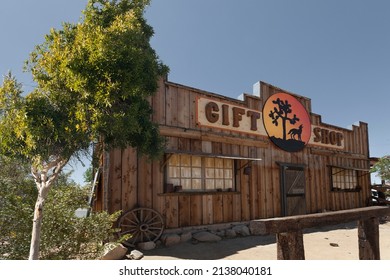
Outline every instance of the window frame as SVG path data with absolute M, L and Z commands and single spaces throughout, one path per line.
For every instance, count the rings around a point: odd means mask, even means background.
M 329 165 L 329 172 L 330 188 L 332 192 L 357 192 L 361 190 L 361 187 L 359 178 L 361 175 L 361 170 L 359 169 L 341 166 Z M 342 174 L 344 173 L 346 174 L 343 177 Z
M 162 167 L 164 167 L 164 186 L 171 185 L 170 188 L 165 187 L 164 193 L 176 192 L 187 193 L 234 192 L 237 190 L 236 178 L 237 168 L 237 159 L 240 158 L 226 156 L 207 154 L 183 153 L 166 153 L 164 162 Z M 214 186 L 213 188 L 207 188 L 206 180 L 214 180 L 214 185 L 216 180 L 223 181 L 223 187 Z M 170 161 L 173 156 L 180 157 L 180 161 L 179 165 L 170 165 Z M 170 171 L 174 174 L 179 174 L 180 169 L 180 175 L 174 180 L 181 180 L 176 184 L 170 180 Z M 200 188 L 192 188 L 192 180 L 200 180 Z M 193 169 L 198 169 L 201 168 L 200 177 L 198 176 L 192 177 Z M 190 164 L 186 165 L 182 164 L 182 156 L 189 157 Z M 191 189 L 185 187 L 182 183 L 186 180 L 191 180 Z M 201 166 L 192 164 L 193 160 L 197 161 L 200 157 Z M 215 164 L 216 159 L 220 162 L 222 161 L 223 166 L 221 167 Z M 222 177 L 215 174 L 216 170 L 223 173 Z M 212 160 L 214 162 L 214 166 L 208 166 Z M 188 175 L 190 170 L 192 176 L 186 176 L 186 171 Z M 230 171 L 230 177 L 224 175 Z M 206 175 L 207 171 L 206 169 L 209 169 L 209 175 Z M 176 168 L 174 172 L 169 168 Z M 231 185 L 226 185 L 229 181 Z M 215 169 L 212 173 L 211 169 Z M 231 162 L 228 165 L 227 162 Z M 214 176 L 210 175 L 214 174 Z

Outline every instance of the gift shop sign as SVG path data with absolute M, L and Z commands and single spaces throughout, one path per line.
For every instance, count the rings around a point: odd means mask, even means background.
M 199 126 L 214 128 L 231 131 L 245 133 L 260 135 L 266 135 L 262 121 L 262 111 L 252 110 L 242 106 L 237 106 L 229 103 L 223 102 L 208 98 L 200 97 L 197 100 L 197 122 Z
M 335 148 L 344 149 L 344 134 L 343 132 L 334 130 L 319 126 L 313 126 L 312 124 L 312 133 L 311 138 L 309 143 L 325 147 L 331 147 Z
M 301 150 L 308 144 L 331 148 L 344 149 L 344 137 L 343 132 L 319 126 L 311 125 L 310 120 L 310 116 L 302 104 L 294 96 L 284 93 L 277 93 L 268 98 L 264 105 L 262 111 L 250 109 L 227 102 L 205 97 L 198 97 L 196 104 L 196 119 L 198 126 L 213 128 L 230 131 L 268 137 L 275 145 L 284 150 L 289 152 L 293 152 Z

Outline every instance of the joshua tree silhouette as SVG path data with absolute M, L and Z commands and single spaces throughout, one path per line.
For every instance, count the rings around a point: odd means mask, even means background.
M 287 128 L 286 127 L 287 121 L 292 125 L 299 121 L 299 118 L 298 118 L 295 113 L 292 118 L 288 115 L 292 113 L 291 104 L 289 104 L 288 100 L 283 101 L 279 98 L 278 98 L 272 102 L 278 106 L 273 108 L 273 112 L 271 109 L 269 116 L 270 117 L 271 117 L 273 121 L 271 122 L 276 126 L 280 125 L 279 124 L 279 119 L 281 119 L 282 126 L 283 132 L 283 140 L 286 140 L 287 132 Z

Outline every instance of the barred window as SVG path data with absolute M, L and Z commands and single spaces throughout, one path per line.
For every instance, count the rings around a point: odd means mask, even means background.
M 331 178 L 332 190 L 336 191 L 339 190 L 356 190 L 358 187 L 358 172 L 357 170 L 338 167 L 333 167 L 333 166 L 329 169 L 331 169 Z
M 233 190 L 234 186 L 234 160 L 232 159 L 181 154 L 173 154 L 167 160 L 166 169 L 166 183 L 175 186 L 173 187 L 179 186 L 184 191 L 200 191 Z

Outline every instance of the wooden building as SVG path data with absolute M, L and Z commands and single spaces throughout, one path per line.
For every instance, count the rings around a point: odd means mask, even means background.
M 352 126 L 351 130 L 323 123 L 320 116 L 311 111 L 311 99 L 285 91 L 263 82 L 254 85 L 254 94 L 244 94 L 242 100 L 235 99 L 163 80 L 159 84 L 159 89 L 150 101 L 154 110 L 153 119 L 160 126 L 160 133 L 166 137 L 167 143 L 164 158 L 158 161 L 149 161 L 143 157 L 139 157 L 135 149 L 114 150 L 103 155 L 101 171 L 95 196 L 94 209 L 114 212 L 118 210 L 129 211 L 140 209 L 121 220 L 122 224 L 132 224 L 134 219 L 146 221 L 142 231 L 153 231 L 154 215 L 158 215 L 165 229 L 248 221 L 256 219 L 349 209 L 366 206 L 370 193 L 368 128 L 366 123 Z

